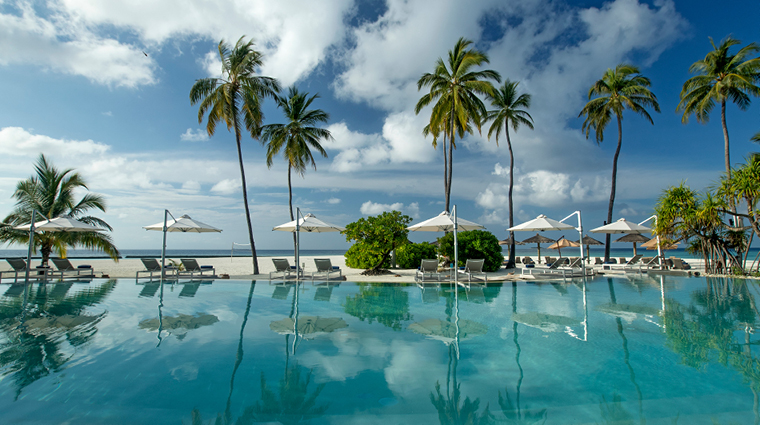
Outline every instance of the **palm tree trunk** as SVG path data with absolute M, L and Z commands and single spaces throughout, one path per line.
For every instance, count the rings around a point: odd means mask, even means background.
M 730 153 L 729 144 L 729 138 L 726 120 L 726 103 L 725 99 L 721 101 L 721 121 L 724 138 L 724 145 L 725 165 L 727 178 L 730 182 L 731 178 Z M 739 228 L 743 223 L 740 222 L 743 221 L 740 217 L 736 215 L 736 206 L 734 198 L 732 196 L 729 200 L 729 206 L 731 211 L 734 215 L 735 225 Z
M 233 125 L 235 129 L 236 142 L 238 154 L 242 185 L 245 213 L 247 222 L 249 238 L 252 254 L 253 274 L 259 274 L 259 270 L 256 251 L 248 202 L 246 181 L 242 157 L 241 138 L 237 121 L 237 114 L 233 114 Z
M 447 142 L 448 136 L 445 134 L 443 142 L 444 176 L 444 196 L 447 197 L 449 192 L 448 177 L 448 168 L 447 155 L 448 149 Z M 448 204 L 448 199 L 446 203 Z M 448 208 L 445 210 L 448 211 Z
M 513 213 L 513 182 L 514 160 L 512 147 L 508 129 L 509 123 L 507 119 L 505 124 L 506 136 L 510 158 L 510 170 L 508 198 L 509 216 L 509 226 L 510 228 L 514 226 Z M 510 237 L 512 241 L 509 250 L 509 258 L 507 268 L 515 268 L 515 247 L 514 232 L 510 230 Z
M 616 150 L 613 159 L 612 176 L 610 197 L 608 209 L 607 220 L 608 224 L 612 222 L 614 204 L 616 189 L 616 183 L 617 165 L 622 143 L 622 123 L 621 116 L 617 114 L 618 132 L 618 141 Z M 610 255 L 611 235 L 607 233 L 605 240 L 605 257 L 604 261 L 607 262 L 610 260 Z
M 289 201 L 289 209 L 291 221 L 295 220 L 294 218 L 292 202 L 292 192 L 291 175 L 291 171 L 292 167 L 290 163 L 288 165 L 288 179 Z M 294 252 L 297 248 L 297 236 L 295 232 L 293 233 Z

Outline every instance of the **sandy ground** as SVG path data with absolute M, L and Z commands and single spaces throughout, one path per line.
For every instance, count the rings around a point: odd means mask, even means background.
M 255 279 L 264 280 L 269 278 L 269 273 L 275 269 L 271 257 L 259 257 L 260 275 L 252 275 L 253 265 L 250 257 L 217 257 L 215 258 L 198 258 L 199 265 L 209 265 L 214 266 L 217 276 L 229 275 L 231 279 L 248 280 Z M 360 282 L 415 282 L 416 269 L 399 269 L 391 270 L 392 274 L 377 276 L 364 276 L 360 274 L 365 270 L 345 267 L 345 256 L 302 256 L 300 262 L 305 265 L 306 276 L 310 276 L 311 272 L 315 271 L 314 258 L 329 258 L 333 266 L 340 267 L 347 281 Z M 107 275 L 112 278 L 135 278 L 136 272 L 145 269 L 140 259 L 133 259 L 123 259 L 116 263 L 109 259 L 92 259 L 82 260 L 72 259 L 71 263 L 75 266 L 87 264 L 92 266 L 98 276 Z M 519 269 L 502 269 L 493 273 L 488 273 L 488 280 L 511 280 L 518 279 L 522 273 Z M 702 271 L 701 260 L 688 260 L 694 271 Z M 286 257 L 291 265 L 295 265 L 294 257 Z M 11 267 L 0 267 L 0 269 L 5 270 Z M 179 258 L 171 258 L 178 262 Z M 533 258 L 535 262 L 538 258 Z

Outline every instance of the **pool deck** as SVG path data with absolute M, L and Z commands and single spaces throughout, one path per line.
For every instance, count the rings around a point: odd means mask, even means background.
M 217 257 L 198 259 L 199 264 L 214 266 L 218 278 L 227 278 L 235 280 L 269 280 L 269 273 L 275 270 L 271 257 L 259 257 L 260 274 L 256 275 L 252 274 L 252 261 L 250 257 Z M 391 269 L 389 274 L 374 276 L 367 276 L 360 274 L 365 270 L 346 267 L 344 256 L 302 256 L 300 261 L 305 267 L 306 280 L 311 281 L 311 272 L 315 271 L 314 258 L 330 258 L 332 266 L 338 266 L 342 270 L 343 280 L 355 282 L 387 282 L 410 283 L 415 282 L 416 269 Z M 83 260 L 72 259 L 71 263 L 76 267 L 80 265 L 90 265 L 94 268 L 97 277 L 105 276 L 113 278 L 135 278 L 136 272 L 145 270 L 142 263 L 139 259 L 123 259 L 116 263 L 109 259 Z M 522 268 L 508 269 L 502 269 L 496 272 L 488 273 L 488 281 L 510 281 L 530 279 L 536 278 L 522 276 Z M 690 271 L 657 271 L 657 273 L 683 275 L 688 276 L 690 272 L 703 272 L 702 260 L 691 260 L 687 262 L 693 267 Z M 601 266 L 592 266 L 597 273 L 612 275 L 622 275 L 626 273 L 621 269 L 603 270 Z M 541 279 L 563 279 L 561 275 L 550 275 L 540 274 Z M 294 260 L 290 256 L 289 263 L 294 266 Z M 8 283 L 13 281 L 3 278 L 3 283 Z

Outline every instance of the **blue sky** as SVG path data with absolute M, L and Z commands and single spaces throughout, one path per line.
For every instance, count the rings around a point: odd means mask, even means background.
M 586 230 L 602 224 L 606 214 L 617 128 L 611 124 L 601 145 L 584 138 L 578 113 L 585 103 L 588 87 L 619 62 L 633 62 L 651 81 L 663 113 L 652 113 L 655 125 L 626 112 L 614 216 L 638 222 L 648 217 L 661 190 L 684 181 L 697 190 L 714 183 L 723 170 L 723 140 L 717 110 L 705 126 L 692 119 L 684 126 L 675 110 L 690 65 L 710 51 L 709 36 L 719 41 L 730 34 L 744 43 L 760 42 L 760 3 L 748 0 L 725 2 L 718 7 L 705 1 L 558 1 L 542 0 L 457 2 L 453 1 L 204 1 L 62 0 L 33 2 L 0 0 L 0 217 L 13 209 L 12 195 L 16 182 L 31 175 L 36 158 L 42 151 L 60 167 L 73 167 L 85 176 L 92 191 L 105 195 L 110 207 L 101 217 L 113 226 L 116 245 L 124 250 L 160 246 L 160 235 L 140 229 L 161 220 L 164 207 L 177 216 L 184 214 L 224 229 L 223 234 L 185 235 L 169 240 L 172 248 L 224 248 L 247 241 L 234 136 L 221 126 L 209 139 L 197 121 L 197 107 L 190 105 L 188 93 L 195 79 L 219 74 L 215 53 L 219 40 L 252 37 L 265 56 L 262 73 L 321 96 L 313 105 L 329 112 L 334 142 L 324 142 L 330 158 L 317 160 L 317 169 L 293 179 L 295 204 L 325 220 L 342 225 L 395 208 L 419 221 L 443 211 L 442 153 L 420 134 L 427 114 L 414 115 L 413 108 L 420 95 L 415 82 L 464 35 L 490 56 L 489 66 L 533 96 L 534 131 L 524 128 L 512 134 L 516 161 L 515 216 L 518 223 L 543 213 L 558 220 L 580 208 Z M 467 136 L 455 150 L 452 198 L 462 217 L 482 223 L 500 238 L 506 237 L 507 217 L 508 154 L 503 140 L 498 147 L 484 135 Z M 259 250 L 292 247 L 292 238 L 270 228 L 288 220 L 286 166 L 281 158 L 268 170 L 260 143 L 246 137 L 243 149 L 255 236 Z M 727 109 L 733 163 L 759 148 L 748 139 L 760 130 L 758 98 L 746 112 L 729 105 Z M 340 235 L 307 235 L 303 248 L 347 248 Z M 284 122 L 281 114 L 270 101 L 265 106 L 266 123 Z M 412 235 L 414 241 L 434 239 L 434 234 Z

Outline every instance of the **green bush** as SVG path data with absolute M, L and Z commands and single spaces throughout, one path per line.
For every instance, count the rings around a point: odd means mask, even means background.
M 380 261 L 383 256 L 383 254 L 374 251 L 368 248 L 366 244 L 356 243 L 349 248 L 345 254 L 346 261 L 346 265 L 351 268 L 366 269 L 372 268 Z M 382 268 L 390 268 L 390 256 L 379 266 Z
M 348 224 L 342 233 L 346 236 L 347 241 L 354 243 L 345 254 L 347 266 L 353 268 L 363 268 L 378 271 L 382 268 L 390 268 L 390 253 L 397 247 L 408 243 L 407 235 L 408 231 L 406 228 L 411 221 L 411 217 L 402 214 L 398 211 L 384 212 L 379 215 L 360 219 L 355 222 Z
M 502 265 L 504 258 L 498 240 L 493 234 L 487 231 L 479 230 L 458 232 L 457 236 L 458 242 L 458 258 L 460 267 L 465 265 L 467 259 L 485 259 L 484 263 L 483 270 L 487 272 L 496 272 Z M 440 245 L 439 252 L 453 261 L 454 255 L 454 235 L 452 231 L 439 239 Z
M 421 243 L 410 243 L 402 245 L 396 249 L 396 260 L 397 266 L 403 269 L 414 269 L 420 266 L 422 259 L 435 259 L 437 251 L 436 247 L 426 242 Z

